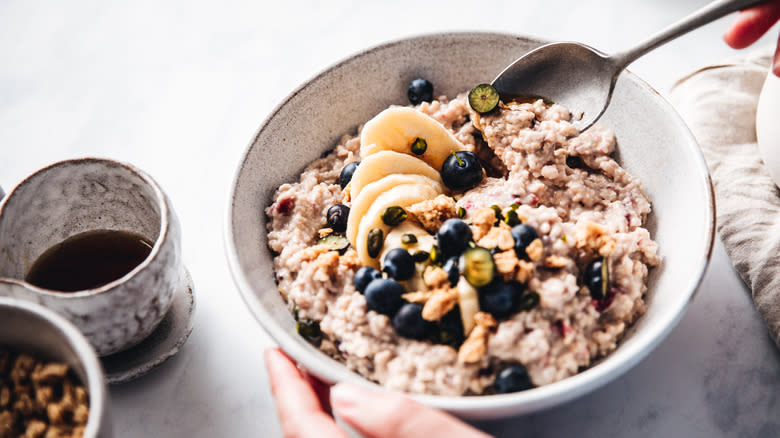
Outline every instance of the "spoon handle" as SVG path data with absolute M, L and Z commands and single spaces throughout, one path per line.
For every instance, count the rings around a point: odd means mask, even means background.
M 700 27 L 735 11 L 744 9 L 764 2 L 767 0 L 716 0 L 666 28 L 633 48 L 610 56 L 618 72 L 634 61 L 635 59 L 677 37 Z

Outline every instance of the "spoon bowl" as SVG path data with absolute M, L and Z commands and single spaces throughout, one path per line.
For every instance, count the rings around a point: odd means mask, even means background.
M 588 46 L 573 42 L 559 42 L 541 46 L 515 61 L 499 74 L 492 83 L 503 99 L 512 98 L 524 99 L 538 97 L 564 106 L 570 109 L 574 126 L 582 132 L 593 124 L 604 112 L 610 99 L 619 72 L 610 58 L 605 54 Z

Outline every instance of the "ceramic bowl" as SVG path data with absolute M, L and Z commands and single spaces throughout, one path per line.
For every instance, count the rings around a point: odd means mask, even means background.
M 407 105 L 406 88 L 411 79 L 422 76 L 433 82 L 437 95 L 453 96 L 483 82 L 490 82 L 505 66 L 524 53 L 544 43 L 537 39 L 494 33 L 444 33 L 409 38 L 371 48 L 334 65 L 293 91 L 264 121 L 239 164 L 229 201 L 226 228 L 227 255 L 236 283 L 253 314 L 280 346 L 304 368 L 325 381 L 367 381 L 310 345 L 295 333 L 295 323 L 274 283 L 272 257 L 267 245 L 265 207 L 269 205 L 275 189 L 282 183 L 296 181 L 307 164 L 335 146 L 342 134 L 355 134 L 358 126 L 391 104 Z M 658 243 L 662 262 L 649 275 L 648 310 L 625 335 L 616 351 L 582 373 L 553 384 L 518 393 L 475 397 L 413 396 L 420 401 L 470 419 L 487 419 L 527 413 L 568 401 L 609 382 L 639 362 L 676 326 L 691 300 L 708 264 L 714 237 L 714 201 L 709 174 L 697 144 L 681 118 L 662 97 L 638 77 L 627 71 L 619 78 L 611 104 L 601 122 L 615 130 L 618 141 L 617 159 L 628 171 L 641 179 L 654 208 L 647 227 Z
M 84 438 L 107 437 L 113 436 L 110 418 L 109 399 L 102 368 L 95 351 L 87 340 L 74 325 L 54 312 L 36 304 L 22 300 L 0 297 L 0 347 L 9 347 L 15 350 L 31 354 L 37 358 L 65 363 L 71 368 L 86 388 L 90 399 L 90 410 Z

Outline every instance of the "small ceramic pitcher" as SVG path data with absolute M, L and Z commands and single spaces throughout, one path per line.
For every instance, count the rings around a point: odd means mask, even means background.
M 84 158 L 59 162 L 35 172 L 10 191 L 0 202 L 0 296 L 10 296 L 36 302 L 64 316 L 80 329 L 101 356 L 124 350 L 140 342 L 155 329 L 171 306 L 174 294 L 184 279 L 181 251 L 180 225 L 168 199 L 154 180 L 144 172 L 130 165 L 107 159 Z M 133 232 L 155 243 L 146 259 L 124 276 L 97 288 L 73 292 L 64 292 L 40 288 L 23 280 L 32 265 L 44 251 L 72 236 L 92 230 L 113 230 Z

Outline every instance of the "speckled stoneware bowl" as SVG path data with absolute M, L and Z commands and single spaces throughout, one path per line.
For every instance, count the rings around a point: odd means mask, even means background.
M 84 438 L 107 438 L 113 436 L 110 409 L 109 397 L 102 368 L 94 350 L 76 327 L 62 317 L 41 306 L 22 300 L 0 297 L 0 348 L 10 348 L 20 352 L 28 353 L 39 359 L 66 363 L 85 386 L 89 395 L 90 409 Z
M 55 163 L 31 175 L 10 191 L 0 204 L 0 296 L 11 296 L 36 302 L 59 313 L 75 324 L 86 335 L 101 357 L 133 346 L 145 338 L 155 329 L 171 306 L 174 293 L 183 280 L 180 225 L 167 197 L 149 175 L 130 165 L 106 159 L 82 158 Z M 74 235 L 91 230 L 122 230 L 138 234 L 155 243 L 148 257 L 123 277 L 97 288 L 75 292 L 63 292 L 39 288 L 24 281 L 25 276 L 36 259 L 49 248 Z
M 433 82 L 437 95 L 455 96 L 479 83 L 490 82 L 504 67 L 522 54 L 544 42 L 529 38 L 493 33 L 447 33 L 417 37 L 389 43 L 361 52 L 331 67 L 292 92 L 263 123 L 239 165 L 232 188 L 226 226 L 227 255 L 236 282 L 254 316 L 286 352 L 310 372 L 328 382 L 365 380 L 307 343 L 295 333 L 295 323 L 275 285 L 271 253 L 267 247 L 265 207 L 270 204 L 273 191 L 282 183 L 296 181 L 304 166 L 333 147 L 342 134 L 355 134 L 357 127 L 391 104 L 407 105 L 406 88 L 411 79 L 422 76 Z M 571 400 L 612 380 L 644 358 L 677 325 L 702 278 L 710 256 L 714 234 L 714 202 L 707 168 L 692 134 L 671 106 L 643 81 L 629 72 L 621 75 L 611 105 L 601 120 L 617 132 L 619 163 L 641 179 L 654 208 L 647 227 L 659 245 L 662 263 L 650 272 L 647 312 L 628 332 L 615 352 L 580 374 L 546 386 L 512 394 L 469 397 L 415 396 L 418 400 L 468 418 L 495 418 L 526 413 Z

